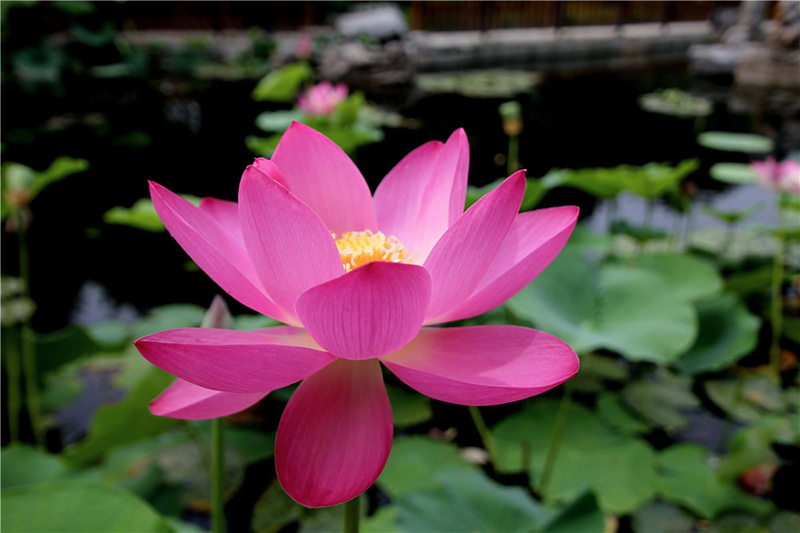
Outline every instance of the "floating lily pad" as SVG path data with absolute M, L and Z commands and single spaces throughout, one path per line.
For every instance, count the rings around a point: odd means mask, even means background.
M 509 98 L 531 90 L 540 82 L 541 74 L 531 72 L 508 70 L 481 70 L 479 71 L 472 71 L 420 74 L 415 76 L 414 83 L 423 90 L 432 93 L 454 93 L 473 98 Z
M 615 265 L 597 266 L 574 251 L 564 250 L 546 270 L 507 303 L 514 315 L 531 322 L 537 327 L 562 339 L 580 354 L 602 348 L 615 351 L 629 359 L 665 363 L 673 362 L 693 343 L 697 332 L 697 320 L 694 308 L 680 292 L 660 275 L 646 269 Z
M 737 163 L 716 163 L 710 168 L 709 173 L 711 177 L 720 182 L 734 184 L 742 184 L 755 182 L 756 177 L 755 172 L 749 164 Z
M 708 451 L 699 445 L 689 444 L 678 444 L 663 451 L 658 458 L 659 473 L 658 480 L 659 495 L 666 500 L 683 505 L 704 519 L 712 519 L 722 512 L 730 510 L 743 510 L 762 517 L 774 509 L 772 504 L 768 501 L 749 496 L 732 484 L 722 481 L 708 463 Z
M 759 135 L 752 134 L 709 131 L 700 134 L 697 138 L 697 142 L 702 146 L 706 148 L 722 151 L 733 152 L 738 152 L 750 154 L 760 154 L 772 152 L 774 148 L 774 143 L 770 138 Z
M 655 494 L 655 456 L 653 451 L 644 441 L 615 433 L 583 406 L 573 403 L 570 409 L 552 475 L 544 495 L 546 502 L 567 502 L 577 498 L 585 489 L 590 489 L 597 495 L 600 507 L 607 513 L 626 514 L 648 502 Z M 492 431 L 498 449 L 500 470 L 507 473 L 519 472 L 527 468 L 534 486 L 539 482 L 552 438 L 559 405 L 555 400 L 538 399 L 525 405 L 523 410 L 507 417 L 495 426 Z
M 641 108 L 647 111 L 662 114 L 679 117 L 704 117 L 709 115 L 713 110 L 713 105 L 708 99 L 696 96 L 676 88 L 669 88 L 640 96 L 638 101 Z
M 65 480 L 5 489 L 0 500 L 2 508 L 3 530 L 10 533 L 25 532 L 33 533 L 114 531 L 121 533 L 168 533 L 173 530 L 162 517 L 144 501 L 127 491 L 93 482 Z
M 282 110 L 262 113 L 256 117 L 255 123 L 258 128 L 267 132 L 283 132 L 290 126 L 293 121 L 301 121 L 303 117 L 303 113 L 298 109 Z
M 676 362 L 676 367 L 681 373 L 692 375 L 723 369 L 751 352 L 757 344 L 761 321 L 758 317 L 750 313 L 736 298 L 733 294 L 727 293 L 714 298 L 702 301 L 697 303 L 699 322 L 699 332 L 695 345 Z

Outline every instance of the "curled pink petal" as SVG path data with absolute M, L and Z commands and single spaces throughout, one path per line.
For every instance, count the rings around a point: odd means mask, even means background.
M 309 333 L 320 345 L 331 353 L 347 359 L 366 359 L 386 354 L 396 350 L 412 340 L 419 331 L 422 324 L 431 294 L 431 278 L 425 268 L 416 265 L 387 262 L 372 262 L 358 268 L 338 278 L 312 288 L 301 295 L 296 302 L 296 312 Z
M 245 249 L 215 217 L 154 182 L 150 182 L 151 197 L 157 213 L 172 236 L 203 271 L 207 274 L 225 291 L 243 304 L 259 312 L 283 322 L 298 324 L 291 307 L 290 315 L 272 301 L 267 294 Z
M 382 357 L 381 361 L 402 381 L 423 394 L 442 401 L 465 405 L 493 405 L 515 401 L 544 392 L 562 383 L 576 374 L 579 368 L 579 358 L 568 345 L 551 335 L 528 328 L 501 325 L 434 329 L 424 328 L 415 340 L 398 352 Z
M 357 497 L 375 481 L 383 469 L 391 449 L 393 426 L 391 408 L 383 382 L 380 365 L 377 360 L 353 361 L 339 359 L 302 382 L 287 404 L 278 428 L 275 449 L 277 476 L 284 490 L 297 502 L 308 507 L 320 507 L 336 505 Z
M 427 324 L 436 323 L 451 310 L 463 304 L 474 290 L 491 263 L 508 232 L 521 205 L 526 183 L 524 171 L 518 171 L 506 180 L 496 189 L 479 200 L 453 224 L 435 245 L 423 266 L 431 273 L 432 289 L 430 304 L 425 320 Z
M 451 135 L 446 144 L 436 141 L 424 144 L 407 155 L 386 175 L 376 191 L 374 201 L 380 230 L 386 234 L 395 236 L 408 248 L 419 263 L 423 263 L 436 242 L 463 212 L 468 179 L 469 149 L 467 137 L 463 129 L 458 129 Z
M 240 217 L 245 243 L 263 285 L 274 302 L 293 316 L 295 300 L 305 290 L 343 274 L 344 268 L 334 240 L 322 221 L 311 209 L 285 188 L 251 165 L 245 171 L 240 185 L 239 200 Z
M 202 420 L 223 417 L 239 412 L 255 404 L 268 394 L 268 392 L 242 393 L 223 392 L 204 388 L 178 378 L 174 383 L 149 404 L 150 412 L 157 416 L 188 420 Z
M 458 320 L 481 314 L 503 303 L 529 283 L 550 264 L 562 249 L 572 232 L 577 221 L 579 210 L 575 205 L 537 210 L 518 214 L 495 257 L 470 297 L 462 305 L 439 318 L 439 322 Z
M 231 236 L 235 238 L 237 243 L 244 249 L 244 244 L 238 212 L 238 204 L 234 202 L 208 197 L 202 199 L 199 208 L 203 211 L 207 213 L 219 223 Z
M 153 364 L 182 379 L 208 389 L 240 393 L 261 393 L 287 386 L 304 378 L 330 363 L 335 358 L 327 352 L 307 347 L 313 342 L 303 330 L 284 326 L 252 332 L 204 328 L 186 328 L 164 331 L 137 340 L 134 344 L 142 355 Z
M 273 155 L 272 162 L 281 170 L 292 193 L 311 208 L 325 223 L 330 232 L 340 234 L 351 231 L 377 230 L 376 218 L 369 187 L 357 167 L 342 149 L 325 136 L 303 124 L 294 122 L 283 135 Z
M 289 187 L 283 175 L 276 165 L 268 159 L 262 157 L 255 159 L 252 165 L 271 178 L 275 181 L 288 189 Z

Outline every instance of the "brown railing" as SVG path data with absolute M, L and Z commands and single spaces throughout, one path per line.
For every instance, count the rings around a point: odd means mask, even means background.
M 613 25 L 633 23 L 661 23 L 708 20 L 716 7 L 735 7 L 740 2 L 700 1 L 488 1 L 458 2 L 413 1 L 410 4 L 410 25 L 412 29 L 434 31 L 463 30 L 480 30 L 525 27 L 553 27 L 595 25 Z

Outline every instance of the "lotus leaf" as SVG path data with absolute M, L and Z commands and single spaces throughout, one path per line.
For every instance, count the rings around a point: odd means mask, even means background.
M 658 480 L 659 495 L 666 500 L 683 505 L 705 519 L 711 519 L 724 511 L 737 509 L 746 511 L 761 516 L 768 514 L 773 508 L 772 504 L 768 501 L 749 496 L 732 484 L 722 481 L 708 463 L 708 451 L 699 445 L 691 444 L 678 444 L 663 451 L 658 458 L 659 473 Z
M 699 334 L 693 347 L 679 358 L 675 365 L 681 373 L 691 375 L 721 370 L 752 352 L 758 342 L 758 336 L 761 325 L 760 318 L 750 313 L 745 306 L 739 303 L 733 294 L 728 293 L 716 297 L 698 302 Z
M 694 341 L 697 331 L 697 320 L 695 310 L 684 294 L 675 290 L 675 285 L 654 271 L 644 268 L 635 268 L 622 265 L 599 265 L 583 259 L 581 255 L 573 250 L 564 250 L 542 274 L 507 303 L 510 310 L 518 317 L 531 322 L 537 327 L 562 339 L 580 354 L 602 348 L 615 351 L 631 360 L 670 363 L 678 358 Z

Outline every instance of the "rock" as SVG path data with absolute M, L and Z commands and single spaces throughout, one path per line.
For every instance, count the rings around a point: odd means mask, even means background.
M 697 73 L 709 75 L 720 74 L 732 74 L 735 70 L 742 53 L 741 47 L 734 47 L 723 44 L 709 44 L 707 45 L 694 45 L 689 48 L 689 55 L 691 62 L 691 70 Z
M 364 35 L 380 40 L 386 40 L 400 36 L 409 30 L 404 16 L 400 9 L 394 4 L 381 4 L 381 5 L 338 16 L 335 20 L 334 24 L 337 31 L 342 34 L 349 37 Z

